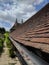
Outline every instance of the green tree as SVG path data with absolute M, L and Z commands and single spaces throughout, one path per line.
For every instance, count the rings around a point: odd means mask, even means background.
M 5 28 L 0 28 L 0 33 L 4 34 L 5 32 Z

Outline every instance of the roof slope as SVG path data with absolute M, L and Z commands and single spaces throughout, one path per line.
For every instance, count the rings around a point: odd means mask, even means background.
M 26 22 L 21 25 L 17 26 L 16 30 L 10 33 L 10 36 L 15 40 L 21 43 L 21 44 L 33 47 L 40 49 L 45 52 L 49 53 L 49 3 L 37 13 L 26 21 Z

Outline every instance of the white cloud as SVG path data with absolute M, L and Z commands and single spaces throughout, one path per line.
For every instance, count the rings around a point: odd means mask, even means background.
M 29 14 L 29 12 L 25 15 L 23 17 L 24 21 L 25 21 L 37 12 L 38 11 L 33 11 L 33 14 L 31 11 Z
M 27 16 L 26 14 L 27 14 L 27 12 L 32 12 L 35 8 L 32 4 L 34 0 L 28 1 L 28 0 L 25 1 L 25 0 L 0 0 L 0 3 L 2 3 L 2 6 L 0 6 L 0 8 L 2 7 L 2 9 L 0 9 L 0 18 L 4 19 L 4 20 L 7 20 L 13 22 L 15 21 L 16 17 L 19 19 L 22 19 L 21 17 L 23 17 L 23 15 L 26 15 Z M 20 16 L 22 16 L 20 17 Z M 2 6 L 3 6 L 3 7 Z M 4 9 L 4 10 L 3 9 Z M 4 14 L 4 15 L 3 15 Z
M 10 21 L 5 21 L 2 19 L 0 19 L 0 27 L 4 27 L 6 30 L 10 30 L 10 29 L 13 25 L 15 23 L 8 22 Z
M 20 23 L 21 18 L 22 19 L 24 19 L 24 22 L 26 20 L 37 12 L 36 10 L 36 6 L 33 5 L 38 5 L 44 1 L 45 0 L 0 0 L 0 19 L 3 19 L 4 21 L 11 22 L 12 26 L 14 21 L 15 23 L 15 21 L 17 17 Z

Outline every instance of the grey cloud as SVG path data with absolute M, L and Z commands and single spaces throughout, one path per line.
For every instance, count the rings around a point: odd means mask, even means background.
M 0 2 L 2 2 L 3 5 L 4 5 L 4 8 L 3 9 L 6 9 L 4 10 L 4 15 L 3 15 L 3 12 L 0 13 L 0 18 L 4 20 L 8 20 L 8 21 L 14 22 L 17 17 L 20 20 L 23 18 L 25 20 L 30 17 L 29 16 L 32 16 L 34 14 L 34 11 L 36 11 L 36 7 L 33 5 L 33 3 L 36 3 L 38 1 L 41 2 L 41 0 L 0 0 Z M 42 1 L 44 1 L 42 0 Z M 6 5 L 8 5 L 6 6 Z M 2 10 L 1 10 L 2 11 Z M 25 19 L 26 18 L 26 19 Z
M 0 17 L 1 19 L 13 22 L 15 21 L 15 18 L 9 15 L 2 15 L 4 14 L 0 15 Z

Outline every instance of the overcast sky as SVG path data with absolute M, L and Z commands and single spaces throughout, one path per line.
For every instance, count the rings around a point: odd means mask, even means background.
M 0 27 L 5 27 L 7 31 L 8 30 L 13 26 L 13 25 L 17 17 L 19 23 L 20 21 L 21 23 L 21 19 L 23 19 L 25 21 L 33 15 L 38 11 L 45 5 L 47 4 L 49 0 L 0 0 Z

